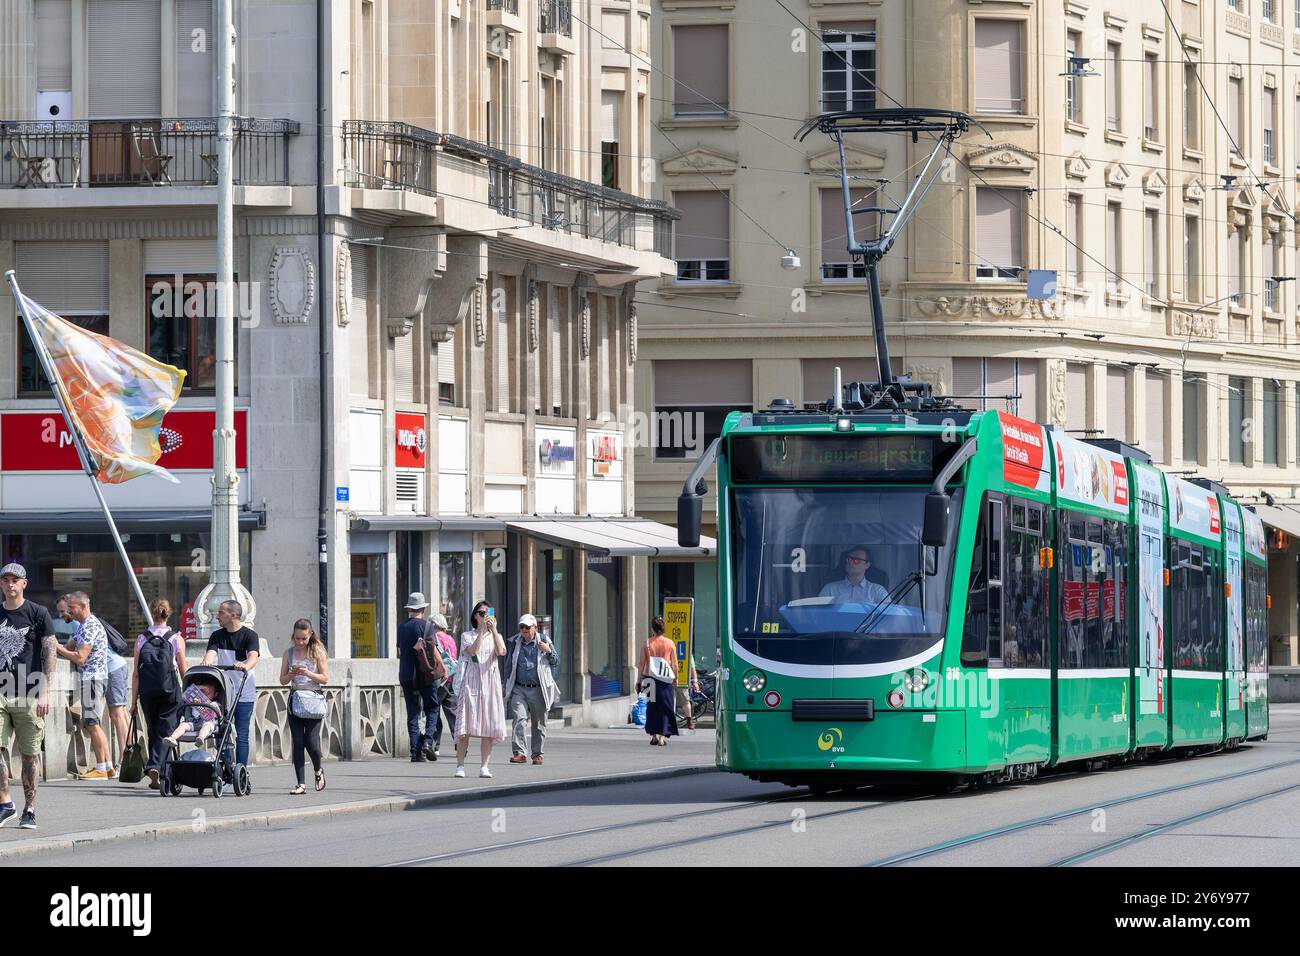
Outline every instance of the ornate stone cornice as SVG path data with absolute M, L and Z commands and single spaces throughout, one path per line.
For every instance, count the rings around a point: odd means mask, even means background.
M 932 299 L 917 299 L 915 303 L 917 310 L 923 315 L 930 317 L 940 316 L 957 317 L 965 315 L 992 318 L 1030 318 L 1046 320 L 1058 320 L 1062 318 L 1059 307 L 1054 300 L 1030 300 L 1020 295 L 1006 295 L 958 294 L 954 295 L 940 295 Z

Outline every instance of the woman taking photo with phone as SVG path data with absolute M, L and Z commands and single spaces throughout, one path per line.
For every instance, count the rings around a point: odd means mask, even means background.
M 306 618 L 295 622 L 290 648 L 282 657 L 280 684 L 291 685 L 288 722 L 292 740 L 292 757 L 297 783 L 290 795 L 304 795 L 305 753 L 310 754 L 315 774 L 314 789 L 319 792 L 325 789 L 326 784 L 323 770 L 319 738 L 321 724 L 325 714 L 326 702 L 323 688 L 329 682 L 328 659 L 322 643 Z
M 506 734 L 503 692 L 497 659 L 506 655 L 506 644 L 497 629 L 495 611 L 485 600 L 476 604 L 470 617 L 470 629 L 463 633 L 456 677 L 457 706 L 455 724 L 457 762 L 456 777 L 465 777 L 465 764 L 471 736 L 480 739 L 481 757 L 480 778 L 492 777 L 488 764 L 493 744 L 504 739 Z

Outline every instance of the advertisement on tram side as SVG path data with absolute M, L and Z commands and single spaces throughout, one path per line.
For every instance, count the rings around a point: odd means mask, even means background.
M 1227 669 L 1228 673 L 1244 671 L 1242 652 L 1244 625 L 1244 589 L 1242 564 L 1243 544 L 1242 522 L 1237 505 L 1231 501 L 1225 501 L 1221 503 L 1226 553 L 1227 615 Z M 1229 681 L 1228 711 L 1239 711 L 1242 707 L 1242 690 L 1240 681 Z
M 1058 498 L 1125 513 L 1129 507 L 1127 469 L 1124 459 L 1118 455 L 1095 446 L 1069 437 L 1055 430 L 1051 437 L 1056 457 Z
M 1138 651 L 1139 714 L 1163 714 L 1165 710 L 1162 675 L 1164 664 L 1164 576 L 1163 534 L 1165 505 L 1162 475 L 1156 470 L 1135 462 L 1134 469 L 1138 499 L 1139 566 Z
M 1187 532 L 1212 540 L 1219 540 L 1221 533 L 1221 518 L 1218 497 L 1207 489 L 1181 478 L 1166 475 L 1169 498 L 1169 529 Z

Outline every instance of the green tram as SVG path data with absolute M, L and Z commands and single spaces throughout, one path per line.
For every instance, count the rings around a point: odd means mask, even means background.
M 942 774 L 977 783 L 1028 778 L 1049 767 L 1130 760 L 1169 750 L 1186 756 L 1240 745 L 1268 734 L 1266 563 L 1263 523 L 1216 484 L 1163 474 L 1142 451 L 1115 441 L 1078 441 L 1059 430 L 995 411 L 980 414 L 916 402 L 912 411 L 796 411 L 784 401 L 760 413 L 733 413 L 679 498 L 679 536 L 698 541 L 703 474 L 717 455 L 721 643 L 717 706 L 717 765 L 758 780 L 824 786 Z

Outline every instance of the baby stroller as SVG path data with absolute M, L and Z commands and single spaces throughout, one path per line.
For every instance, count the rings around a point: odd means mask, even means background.
M 217 714 L 216 725 L 212 733 L 194 749 L 181 754 L 179 746 L 171 747 L 165 756 L 160 772 L 159 789 L 162 796 L 179 796 L 185 786 L 196 788 L 201 796 L 209 787 L 214 797 L 221 798 L 224 784 L 230 784 L 236 797 L 251 794 L 251 781 L 246 766 L 235 762 L 235 732 L 233 716 L 235 705 L 240 699 L 248 673 L 231 668 L 203 665 L 197 665 L 187 669 L 182 690 L 201 682 L 216 684 L 218 691 L 213 700 L 203 705 L 182 703 L 178 719 L 192 721 L 196 728 L 178 738 L 182 742 L 198 742 L 198 729 L 203 722 L 199 713 L 201 708 L 209 708 Z

